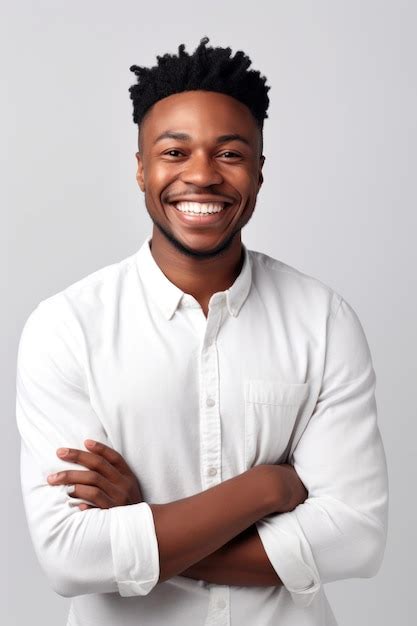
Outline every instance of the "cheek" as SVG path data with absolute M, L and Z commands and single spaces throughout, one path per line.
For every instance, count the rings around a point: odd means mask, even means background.
M 151 186 L 153 195 L 161 200 L 161 195 L 163 199 L 167 192 L 172 184 L 171 193 L 174 189 L 175 182 L 178 178 L 177 174 L 174 170 L 174 168 L 158 168 L 153 174 Z
M 169 181 L 172 177 L 174 173 L 170 167 L 166 167 L 162 164 L 157 162 L 150 158 L 147 164 L 145 172 L 145 177 L 147 184 L 152 186 L 158 188 L 164 185 L 165 181 Z
M 234 179 L 234 184 L 240 192 L 242 196 L 249 196 L 253 194 L 257 187 L 257 179 L 253 172 L 246 170 L 242 169 L 235 172 Z

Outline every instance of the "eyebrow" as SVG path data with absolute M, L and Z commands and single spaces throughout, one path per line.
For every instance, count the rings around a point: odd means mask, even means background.
M 158 142 L 166 138 L 181 141 L 188 142 L 192 140 L 191 136 L 185 133 L 168 130 L 160 134 L 154 141 L 154 145 Z M 224 143 L 231 141 L 239 141 L 249 146 L 251 145 L 248 139 L 241 135 L 236 133 L 231 134 L 225 134 L 217 137 L 216 141 L 218 145 Z

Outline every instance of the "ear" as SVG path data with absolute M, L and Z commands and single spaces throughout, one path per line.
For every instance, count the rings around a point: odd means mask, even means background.
M 145 192 L 145 186 L 143 172 L 143 160 L 141 155 L 140 152 L 136 152 L 136 157 L 138 166 L 137 168 L 136 179 L 139 186 L 142 192 Z
M 263 183 L 264 178 L 263 177 L 262 170 L 265 160 L 265 156 L 263 155 L 261 155 L 260 160 L 260 164 L 258 182 L 258 192 Z

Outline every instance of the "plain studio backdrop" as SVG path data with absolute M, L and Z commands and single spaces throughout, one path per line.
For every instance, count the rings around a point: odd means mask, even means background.
M 369 342 L 376 372 L 379 425 L 386 450 L 390 482 L 390 512 L 388 542 L 383 565 L 375 578 L 338 581 L 325 587 L 340 626 L 407 625 L 414 623 L 416 504 L 415 494 L 416 388 L 416 180 L 417 128 L 416 47 L 417 5 L 411 1 L 321 0 L 274 2 L 213 1 L 141 2 L 39 0 L 1 3 L 0 23 L 1 243 L 1 447 L 0 460 L 2 503 L 0 522 L 1 559 L 0 623 L 10 626 L 32 623 L 53 626 L 65 624 L 70 600 L 52 592 L 35 557 L 25 519 L 20 489 L 19 464 L 20 442 L 15 420 L 15 374 L 17 345 L 24 322 L 37 303 L 93 271 L 135 253 L 152 228 L 135 176 L 137 139 L 128 87 L 136 81 L 129 65 L 155 65 L 157 54 L 176 53 L 181 42 L 190 54 L 206 34 L 212 45 L 244 50 L 271 85 L 269 115 L 264 128 L 265 179 L 254 214 L 241 236 L 248 247 L 265 252 L 321 280 L 341 294 L 358 313 Z

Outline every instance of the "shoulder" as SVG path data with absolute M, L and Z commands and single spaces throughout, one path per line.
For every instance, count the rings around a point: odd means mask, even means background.
M 370 352 L 364 328 L 356 310 L 343 296 L 330 286 L 319 279 L 268 255 L 257 251 L 249 251 L 252 259 L 252 270 L 259 289 L 263 292 L 264 297 L 268 297 L 267 293 L 273 293 L 280 309 L 285 310 L 289 316 L 298 315 L 302 321 L 303 325 L 326 320 L 327 336 L 331 338 L 336 351 L 345 354 L 348 349 L 352 352 L 350 359 L 354 362 L 358 360 L 369 360 Z
M 137 252 L 120 261 L 107 265 L 89 274 L 50 297 L 41 302 L 47 303 L 54 300 L 59 301 L 66 300 L 71 304 L 76 304 L 82 302 L 100 303 L 103 299 L 114 297 L 118 290 L 131 273 L 136 273 L 136 260 Z
M 262 289 L 275 292 L 282 302 L 287 302 L 315 309 L 326 309 L 330 316 L 334 317 L 343 300 L 342 296 L 333 288 L 321 280 L 265 253 L 253 250 L 248 250 L 252 263 L 253 279 Z
M 371 361 L 369 346 L 362 323 L 355 309 L 343 296 L 321 280 L 266 254 L 255 251 L 249 251 L 252 261 L 252 269 L 255 282 L 264 301 L 268 300 L 274 302 L 280 311 L 285 311 L 287 320 L 297 318 L 301 323 L 303 329 L 309 326 L 326 329 L 327 341 L 331 336 L 332 354 L 333 361 L 342 358 L 341 369 L 348 360 L 353 371 L 360 371 L 368 366 Z
M 124 286 L 132 276 L 136 276 L 136 252 L 120 261 L 105 266 L 85 276 L 55 293 L 41 300 L 29 314 L 25 321 L 22 333 L 35 335 L 39 333 L 50 336 L 62 330 L 69 337 L 72 329 L 76 329 L 83 325 L 88 320 L 91 325 L 107 312 L 112 311 L 116 307 Z

